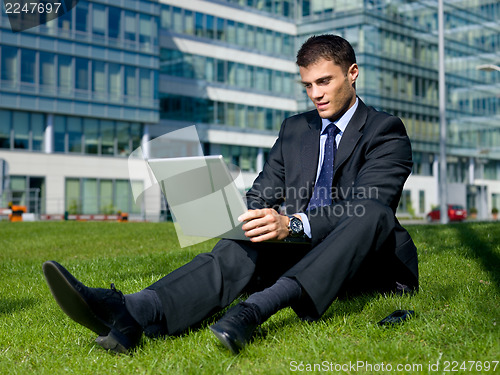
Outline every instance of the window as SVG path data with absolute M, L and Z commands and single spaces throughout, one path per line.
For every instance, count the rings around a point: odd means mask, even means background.
M 129 204 L 131 200 L 131 191 L 129 181 L 125 180 L 115 180 L 115 203 L 116 209 L 125 212 L 129 212 Z
M 113 202 L 113 180 L 101 180 L 99 186 L 99 209 L 100 213 L 107 214 L 111 214 L 116 213 Z
M 18 79 L 18 68 L 19 64 L 18 57 L 18 49 L 14 47 L 2 46 L 1 49 L 2 54 L 1 57 L 1 80 L 4 81 L 16 82 Z
M 11 112 L 9 111 L 4 110 L 0 110 L 0 148 L 7 149 L 11 148 L 10 147 L 11 119 Z
M 253 147 L 249 147 L 229 145 L 214 145 L 216 149 L 219 149 L 218 153 L 220 152 L 223 156 L 226 162 L 227 163 L 234 164 L 240 167 L 242 171 L 256 172 L 256 163 L 258 152 L 258 148 Z
M 175 32 L 182 33 L 183 31 L 183 27 L 182 10 L 181 8 L 173 7 L 173 20 L 172 27 Z
M 130 126 L 130 138 L 132 142 L 132 150 L 134 150 L 139 147 L 141 143 L 143 130 L 142 131 L 142 126 L 138 123 L 132 123 Z
M 15 111 L 13 114 L 13 124 L 15 124 L 14 129 L 14 148 L 29 150 L 29 134 L 30 130 L 29 117 L 29 112 L 19 112 Z
M 136 17 L 135 13 L 127 11 L 125 11 L 125 30 L 124 35 L 125 39 L 129 41 L 134 42 L 136 41 Z
M 72 13 L 70 12 L 66 12 L 68 13 L 64 14 L 57 19 L 59 29 L 61 30 L 63 35 L 68 36 L 72 28 L 71 26 L 72 22 Z
M 106 99 L 106 90 L 105 67 L 105 63 L 100 61 L 92 61 L 92 89 L 94 98 L 99 99 Z
M 404 213 L 411 213 L 412 209 L 411 196 L 411 191 L 405 190 L 402 193 L 399 203 L 398 207 L 398 211 Z
M 82 195 L 81 193 L 82 201 L 82 214 L 93 214 L 98 213 L 98 193 L 97 180 L 95 179 L 87 178 L 82 180 Z
M 74 153 L 82 153 L 82 127 L 80 118 L 72 117 L 67 117 L 67 124 L 68 146 L 68 151 Z
M 171 7 L 168 5 L 162 5 L 160 18 L 161 16 L 161 27 L 167 29 L 171 28 L 172 22 L 172 16 Z
M 120 38 L 121 28 L 121 9 L 114 7 L 108 7 L 108 34 L 110 39 L 118 39 Z
M 126 66 L 125 69 L 125 94 L 129 102 L 134 102 L 136 100 L 137 96 L 137 85 L 136 72 L 136 68 L 130 66 Z
M 80 179 L 68 178 L 66 179 L 65 210 L 70 214 L 81 214 L 80 189 Z
M 129 124 L 125 122 L 117 122 L 116 125 L 117 149 L 118 147 L 118 156 L 128 156 L 130 153 L 129 138 L 130 140 L 129 129 Z
M 39 71 L 40 91 L 48 93 L 54 93 L 56 79 L 55 72 L 55 61 L 54 54 L 44 52 L 40 52 L 39 55 L 40 62 L 39 65 Z
M 62 116 L 54 116 L 54 126 L 53 124 L 54 132 L 54 152 L 66 152 L 66 146 L 65 148 L 66 140 L 66 118 Z
M 206 15 L 206 26 L 205 35 L 207 38 L 214 39 L 215 35 L 215 29 L 214 31 L 215 25 L 214 26 L 215 21 L 215 17 L 211 15 Z
M 25 176 L 10 176 L 10 186 L 12 197 L 12 203 L 19 205 L 27 205 L 27 196 L 26 192 L 27 188 L 27 182 Z
M 43 143 L 45 127 L 45 117 L 43 114 L 33 113 L 31 115 L 31 144 L 32 142 L 31 149 L 33 151 L 42 151 L 43 147 Z
M 88 31 L 88 3 L 86 2 L 80 2 L 75 8 L 73 11 L 76 13 L 75 18 L 76 18 L 75 27 L 77 32 L 83 33 L 87 33 Z
M 30 50 L 23 49 L 21 52 L 21 82 L 33 84 L 35 83 L 35 77 L 36 57 L 36 53 L 34 50 Z
M 141 209 L 134 204 L 130 184 L 141 186 L 137 189 L 142 189 L 143 181 L 114 180 L 110 179 L 88 179 L 66 178 L 66 189 L 65 210 L 70 214 L 116 214 L 118 210 L 130 213 L 139 213 Z
M 59 88 L 59 94 L 67 94 L 71 92 L 72 86 L 72 57 L 64 55 L 58 55 L 58 76 L 59 80 L 58 84 Z
M 421 213 L 425 213 L 425 191 L 423 190 L 419 190 L 419 212 Z
M 81 58 L 75 58 L 75 88 L 79 90 L 89 90 L 89 67 L 88 69 L 89 60 Z
M 201 37 L 205 36 L 204 35 L 204 19 L 205 15 L 200 13 L 196 13 L 195 16 L 195 35 Z
M 236 32 L 236 44 L 237 44 L 241 46 L 245 46 L 246 40 L 246 35 L 245 24 L 241 23 L 237 23 Z
M 116 101 L 121 100 L 121 73 L 120 75 L 121 66 L 113 63 L 109 63 L 108 68 L 109 66 L 109 79 L 108 83 L 109 91 L 109 96 L 111 100 Z
M 235 22 L 231 20 L 227 20 L 227 24 L 226 28 L 227 32 L 227 41 L 228 43 L 235 44 L 236 42 L 236 26 Z
M 245 105 L 241 104 L 237 104 L 236 107 L 236 124 L 240 126 L 238 127 L 244 127 L 246 124 L 246 109 Z
M 216 123 L 221 124 L 225 124 L 225 103 L 221 102 L 217 102 L 219 103 L 216 103 Z
M 152 91 L 153 87 L 152 87 L 150 71 L 147 69 L 140 69 L 139 84 L 139 93 L 141 100 L 142 104 L 148 104 L 150 101 L 152 97 Z
M 92 3 L 93 9 L 92 16 L 92 29 L 94 37 L 98 40 L 104 40 L 105 34 L 106 29 L 108 28 L 106 16 L 106 10 L 104 6 L 96 3 Z
M 152 17 L 145 15 L 140 14 L 139 31 L 139 35 L 141 46 L 142 46 L 148 50 L 150 50 L 152 46 L 152 30 L 153 26 Z
M 188 10 L 185 10 L 184 13 L 184 33 L 190 35 L 194 35 L 195 30 L 194 25 L 194 19 L 193 12 Z
M 221 18 L 217 18 L 216 23 L 216 38 L 223 41 L 226 40 L 225 25 L 225 20 Z
M 102 144 L 101 149 L 101 153 L 104 155 L 115 155 L 114 148 L 114 125 L 112 121 L 103 120 L 101 123 L 101 140 Z
M 94 119 L 89 119 L 85 118 L 87 119 L 83 119 L 83 123 L 84 139 L 85 144 L 84 153 L 89 154 L 99 154 L 99 137 L 98 120 Z

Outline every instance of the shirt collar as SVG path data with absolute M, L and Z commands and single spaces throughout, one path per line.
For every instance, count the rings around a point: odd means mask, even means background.
M 358 104 L 358 99 L 356 96 L 356 100 L 353 106 L 346 111 L 343 116 L 336 121 L 332 122 L 340 129 L 341 134 L 343 134 L 355 111 L 356 111 Z M 322 119 L 322 132 L 324 131 L 327 126 L 331 123 L 331 121 L 327 119 Z

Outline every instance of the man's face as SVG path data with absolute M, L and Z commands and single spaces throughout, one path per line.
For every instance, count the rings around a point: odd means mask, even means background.
M 301 77 L 301 81 L 305 88 L 308 96 L 315 105 L 321 118 L 329 119 L 333 121 L 339 118 L 355 103 L 356 97 L 356 93 L 353 85 L 357 77 L 359 72 L 357 64 L 351 65 L 346 74 L 340 66 L 329 60 L 321 59 L 319 61 L 306 67 L 299 67 Z

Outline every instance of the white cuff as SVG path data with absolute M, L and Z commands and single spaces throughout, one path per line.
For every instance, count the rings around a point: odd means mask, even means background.
M 312 238 L 311 233 L 311 229 L 309 221 L 307 215 L 303 213 L 298 213 L 294 215 L 296 215 L 300 216 L 303 226 L 305 235 L 309 238 Z

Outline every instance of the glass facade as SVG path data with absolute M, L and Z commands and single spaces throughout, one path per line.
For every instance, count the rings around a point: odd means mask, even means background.
M 151 123 L 157 122 L 159 117 L 157 87 L 159 59 L 158 36 L 159 5 L 157 1 L 142 0 L 124 3 L 119 8 L 112 0 L 94 1 L 81 1 L 71 11 L 60 17 L 39 26 L 23 31 L 17 38 L 10 30 L 10 24 L 6 14 L 2 11 L 0 18 L 0 107 L 23 110 L 28 106 L 39 111 L 45 110 L 49 102 L 53 113 L 86 116 L 90 113 L 116 120 L 133 120 Z M 39 104 L 33 108 L 33 100 Z
M 41 95 L 60 96 L 66 99 L 71 98 L 88 102 L 110 102 L 114 104 L 137 105 L 152 108 L 155 103 L 157 96 L 153 82 L 157 80 L 158 72 L 154 70 L 128 65 L 61 54 L 54 55 L 43 51 L 0 45 L 0 64 L 2 88 L 20 90 L 24 93 L 31 93 Z M 122 83 L 126 82 L 126 86 Z
M 182 121 L 200 124 L 200 123 L 225 125 L 231 127 L 272 131 L 276 133 L 279 129 L 284 118 L 293 114 L 289 111 L 277 110 L 269 108 L 233 103 L 215 101 L 208 99 L 168 94 L 161 94 L 161 116 L 166 119 Z
M 235 99 L 238 92 L 280 97 L 295 100 L 298 92 L 297 73 L 281 70 L 280 60 L 276 60 L 275 69 L 259 65 L 259 57 L 251 62 L 231 61 L 231 55 L 213 52 L 205 53 L 189 53 L 176 48 L 160 47 L 160 72 L 166 81 L 174 77 L 185 79 L 186 83 L 195 82 L 198 86 L 202 81 L 209 87 L 235 90 Z M 238 21 L 227 17 L 221 17 L 206 13 L 169 5 L 162 4 L 160 20 L 161 27 L 172 37 L 194 38 L 205 43 L 214 43 L 214 47 L 235 48 L 235 52 L 244 51 L 273 58 L 278 57 L 288 64 L 294 58 L 295 48 L 295 36 L 285 30 L 276 31 Z M 184 121 L 199 124 L 215 124 L 229 127 L 229 132 L 236 128 L 253 129 L 275 135 L 284 118 L 293 112 L 285 108 L 278 110 L 262 106 L 250 105 L 241 99 L 230 102 L 204 97 L 202 92 L 198 91 L 188 96 L 184 93 L 160 93 L 160 119 Z M 246 11 L 250 10 L 256 4 L 245 3 Z M 270 9 L 262 9 L 263 14 Z
M 249 7 L 262 12 L 270 13 L 276 16 L 284 17 L 293 19 L 295 16 L 295 11 L 297 8 L 297 0 L 280 0 L 276 1 L 264 0 L 224 0 L 228 3 L 241 6 L 246 8 Z
M 207 14 L 169 5 L 162 4 L 160 19 L 160 25 L 162 29 L 169 30 L 176 33 L 195 36 L 200 38 L 209 39 L 222 42 L 239 48 L 258 51 L 258 53 L 262 53 L 292 57 L 295 55 L 294 35 L 267 29 L 265 28 Z
M 139 214 L 142 208 L 135 204 L 130 183 L 142 185 L 142 181 L 135 181 L 112 179 L 82 178 L 67 178 L 65 182 L 65 211 L 71 214 L 115 214 L 119 211 L 131 214 Z
M 43 144 L 45 128 L 45 114 L 4 110 L 0 109 L 0 149 L 20 149 L 26 151 L 43 151 Z
M 296 85 L 297 79 L 296 74 L 245 64 L 209 57 L 185 53 L 178 50 L 168 49 L 161 49 L 160 55 L 161 61 L 160 73 L 173 76 L 199 80 L 203 81 L 219 83 L 239 89 L 249 89 L 258 91 L 278 94 L 285 97 L 296 98 Z
M 0 207 L 8 207 L 9 204 L 25 206 L 28 212 L 36 213 L 37 214 L 45 212 L 45 207 L 46 203 L 45 199 L 46 193 L 46 189 L 45 178 L 42 176 L 34 176 L 12 175 L 9 178 L 9 184 L 8 189 L 4 190 L 0 197 Z
M 141 139 L 143 131 L 141 123 L 105 120 L 101 120 L 92 118 L 83 118 L 68 116 L 54 116 L 54 152 L 59 153 L 72 153 L 105 156 L 103 155 L 128 157 L 133 150 L 140 146 Z
M 401 117 L 413 142 L 413 176 L 436 178 L 439 149 L 437 2 L 401 0 L 232 0 L 200 1 L 198 10 L 190 3 L 141 0 L 134 1 L 84 0 L 64 16 L 18 34 L 12 33 L 6 14 L 0 14 L 0 150 L 115 157 L 126 156 L 148 137 L 148 126 L 188 123 L 224 131 L 274 137 L 284 118 L 310 107 L 309 100 L 300 86 L 294 64 L 296 48 L 311 34 L 336 33 L 350 41 L 357 53 L 360 73 L 356 88 L 359 96 L 368 104 Z M 461 184 L 492 183 L 500 178 L 500 73 L 482 66 L 500 64 L 500 3 L 495 0 L 464 0 L 459 3 L 445 0 L 446 81 L 448 181 Z M 101 178 L 65 179 L 64 209 L 75 208 L 82 213 L 94 213 L 120 209 L 130 212 L 134 209 L 122 178 Z M 246 172 L 258 172 L 256 161 L 269 151 L 252 145 L 205 144 L 205 150 L 223 154 L 227 161 L 238 165 Z M 403 193 L 400 209 L 421 214 L 434 202 L 433 194 L 419 188 Z M 44 176 L 29 176 L 17 173 L 12 185 L 25 192 L 34 187 L 44 191 Z M 498 205 L 499 189 L 488 191 L 490 203 Z M 275 27 L 273 19 L 291 27 Z M 281 109 L 273 100 L 283 100 Z
M 343 36 L 351 42 L 356 51 L 360 68 L 360 76 L 357 82 L 357 92 L 366 102 L 380 109 L 399 116 L 405 124 L 412 142 L 415 162 L 413 174 L 425 176 L 432 175 L 432 164 L 439 154 L 438 64 L 437 39 L 437 3 L 425 5 L 420 2 L 402 0 L 386 1 L 370 0 L 342 1 L 302 0 L 299 7 L 300 13 L 299 36 L 300 42 L 313 34 L 328 32 Z M 459 7 L 445 1 L 445 41 L 447 128 L 447 151 L 451 156 L 448 162 L 448 181 L 463 183 L 469 180 L 470 157 L 489 157 L 491 169 L 496 171 L 500 158 L 500 99 L 497 88 L 500 83 L 500 73 L 477 69 L 484 61 L 500 61 L 500 32 L 497 26 L 500 19 L 500 4 L 495 1 L 476 2 L 464 0 Z M 327 28 L 320 22 L 316 28 L 312 23 L 326 18 L 332 21 Z M 484 179 L 493 179 L 495 174 L 484 172 Z M 308 32 L 302 33 L 302 28 Z

